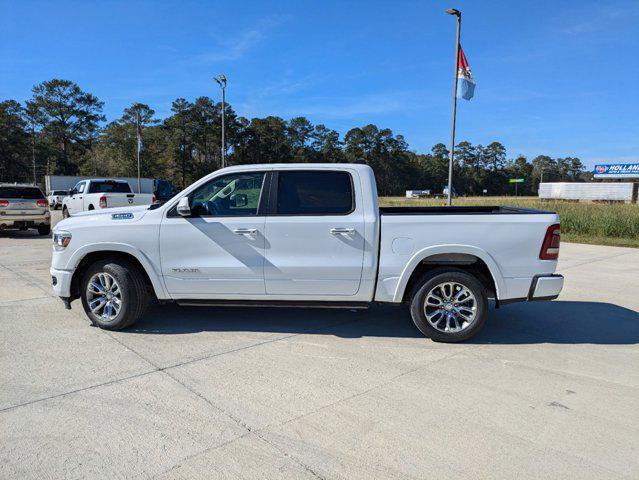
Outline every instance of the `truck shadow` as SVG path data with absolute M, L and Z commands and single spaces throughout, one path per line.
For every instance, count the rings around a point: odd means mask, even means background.
M 469 343 L 480 344 L 523 344 L 544 343 L 567 344 L 602 344 L 619 345 L 639 343 L 639 312 L 609 303 L 597 302 L 554 301 L 552 302 L 534 302 L 508 305 L 493 311 L 483 331 Z
M 412 323 L 406 306 L 376 305 L 367 311 L 331 310 L 303 308 L 186 307 L 165 305 L 152 308 L 142 320 L 126 331 L 133 334 L 138 333 L 162 335 L 195 333 L 204 331 L 271 332 L 295 334 L 307 333 L 332 335 L 344 338 L 377 337 L 404 338 L 421 338 L 421 334 Z M 536 302 L 508 305 L 497 310 L 491 309 L 489 318 L 483 331 L 467 343 L 476 344 L 528 344 L 545 343 L 568 344 L 639 344 L 639 312 L 608 303 L 564 301 L 549 302 Z

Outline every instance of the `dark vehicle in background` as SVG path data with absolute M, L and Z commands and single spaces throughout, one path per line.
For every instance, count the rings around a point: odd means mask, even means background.
M 178 189 L 175 187 L 171 181 L 165 180 L 155 179 L 153 182 L 153 191 L 156 198 L 157 203 L 164 204 L 168 200 L 178 193 Z
M 49 206 L 49 202 L 44 195 L 40 188 L 31 185 L 9 184 L 0 184 L 0 230 L 15 229 L 22 230 L 33 229 L 37 229 L 40 235 L 49 235 L 51 228 Z

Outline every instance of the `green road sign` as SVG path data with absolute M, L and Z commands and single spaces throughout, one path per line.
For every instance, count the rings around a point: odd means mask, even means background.
M 523 183 L 524 181 L 524 179 L 523 178 L 519 178 L 517 179 L 509 179 L 509 183 Z

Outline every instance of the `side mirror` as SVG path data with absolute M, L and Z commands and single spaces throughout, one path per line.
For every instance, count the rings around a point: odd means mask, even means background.
M 191 215 L 191 212 L 188 195 L 180 199 L 178 203 L 176 208 L 177 212 L 180 216 L 186 217 Z
M 72 196 L 76 194 L 78 192 L 74 189 L 70 189 L 68 193 L 69 196 Z
M 242 194 L 238 193 L 239 194 L 235 194 L 230 197 L 231 205 L 233 207 L 239 208 L 244 207 L 248 204 L 248 198 L 246 194 Z

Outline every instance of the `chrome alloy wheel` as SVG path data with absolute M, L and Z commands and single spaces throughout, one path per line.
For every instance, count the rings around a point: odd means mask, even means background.
M 446 282 L 437 285 L 430 290 L 426 296 L 424 302 L 424 311 L 427 321 L 436 329 L 442 332 L 449 333 L 453 333 L 462 331 L 472 324 L 477 315 L 477 302 L 472 292 L 465 286 L 456 282 Z
M 122 296 L 120 288 L 114 277 L 104 272 L 100 272 L 93 275 L 88 283 L 86 292 L 87 296 L 87 303 L 92 313 L 99 317 L 105 321 L 111 321 L 117 316 L 122 306 Z

